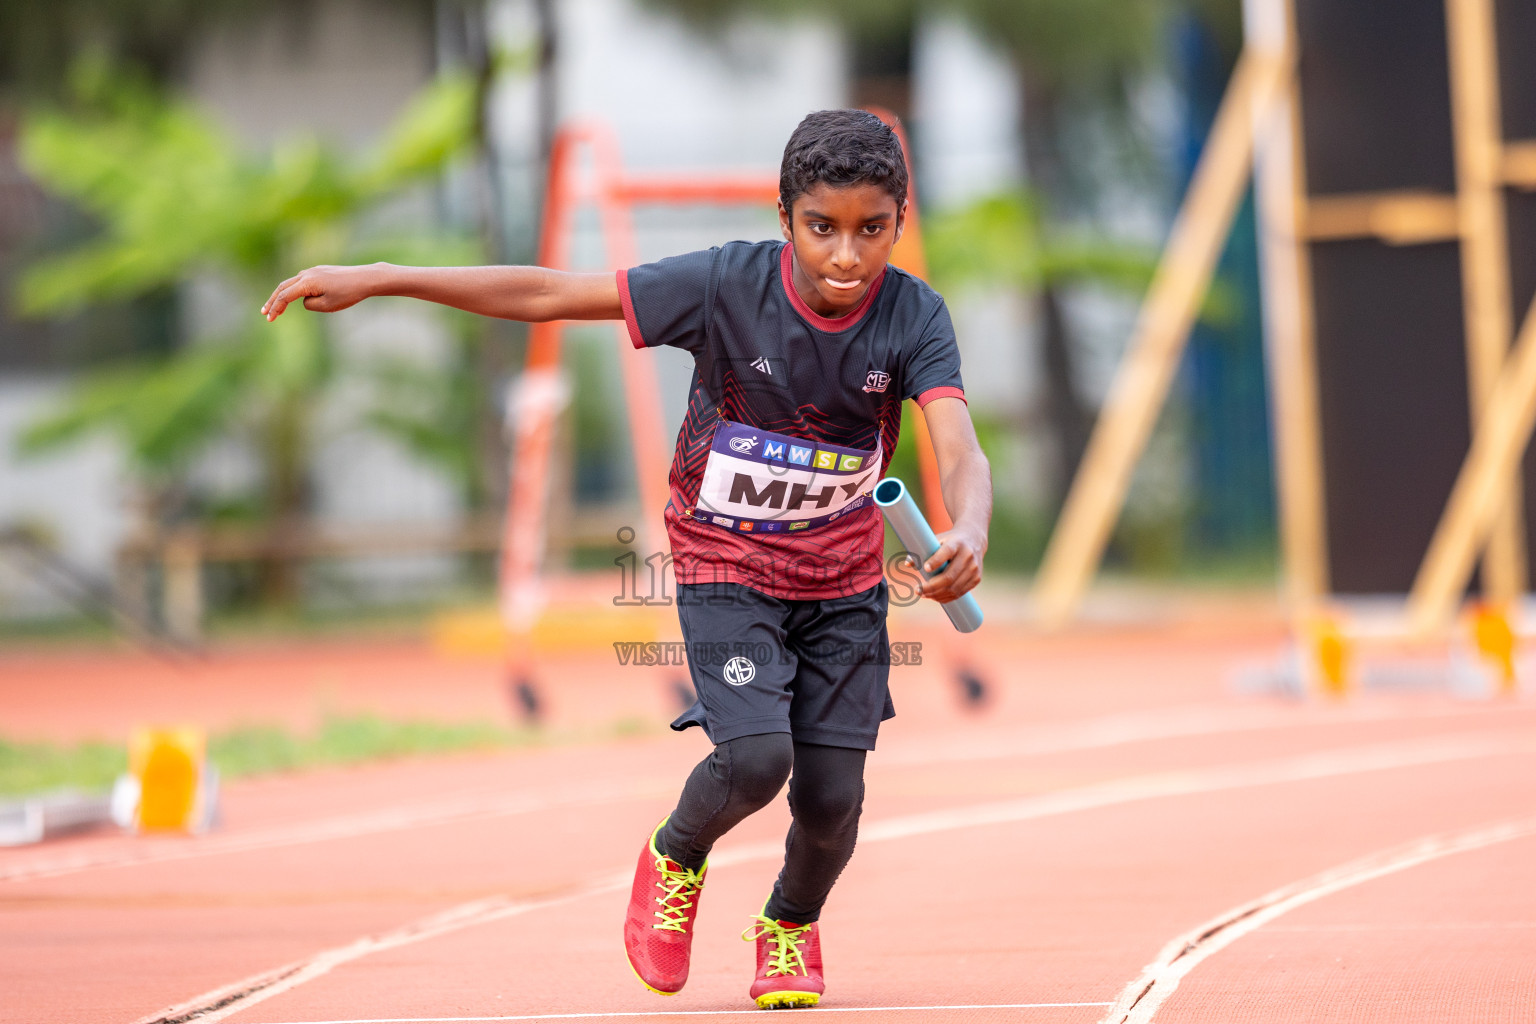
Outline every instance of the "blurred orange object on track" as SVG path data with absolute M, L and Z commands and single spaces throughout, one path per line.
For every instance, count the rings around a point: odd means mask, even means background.
M 1496 671 L 1498 693 L 1506 696 L 1513 695 L 1517 687 L 1517 676 L 1515 664 L 1516 637 L 1507 606 L 1496 603 L 1479 603 L 1471 612 L 1473 641 L 1479 653 Z
M 184 726 L 172 728 L 140 728 L 133 731 L 129 746 L 130 774 L 139 784 L 138 808 L 134 823 L 139 832 L 164 831 L 201 832 L 205 828 L 212 787 L 206 762 L 206 733 L 198 727 Z

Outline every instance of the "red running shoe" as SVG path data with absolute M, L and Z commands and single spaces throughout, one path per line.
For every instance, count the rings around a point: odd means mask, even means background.
M 688 976 L 693 926 L 708 864 L 692 872 L 657 852 L 655 836 L 668 819 L 663 819 L 641 851 L 624 926 L 624 942 L 628 960 L 638 979 L 650 990 L 661 995 L 674 995 L 683 988 Z
M 825 989 L 818 923 L 799 925 L 791 922 L 774 920 L 761 913 L 742 936 L 745 941 L 756 941 L 757 974 L 749 993 L 761 1009 L 784 1009 L 816 1006 Z

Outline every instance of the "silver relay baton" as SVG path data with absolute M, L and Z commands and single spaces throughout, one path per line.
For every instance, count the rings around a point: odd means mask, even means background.
M 922 564 L 939 549 L 938 540 L 902 481 L 893 477 L 886 477 L 877 484 L 873 492 L 874 502 L 881 510 L 907 552 L 917 559 L 920 573 Z M 976 630 L 983 623 L 983 614 L 973 594 L 967 593 L 941 606 L 957 630 L 965 634 Z M 924 573 L 927 578 L 943 571 L 943 565 L 934 574 Z

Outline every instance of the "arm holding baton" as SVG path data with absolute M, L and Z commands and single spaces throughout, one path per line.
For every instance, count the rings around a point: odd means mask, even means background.
M 939 549 L 939 542 L 902 481 L 888 476 L 876 485 L 873 494 L 875 505 L 880 508 L 907 552 L 917 560 L 920 572 L 922 564 Z M 966 634 L 975 630 L 983 623 L 983 614 L 972 593 L 967 593 L 941 606 L 957 630 Z M 934 573 L 925 573 L 930 577 L 943 571 L 944 566 L 939 566 Z

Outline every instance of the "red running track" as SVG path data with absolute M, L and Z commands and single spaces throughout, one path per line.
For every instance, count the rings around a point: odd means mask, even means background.
M 823 918 L 829 989 L 821 1010 L 854 1024 L 959 1022 L 1520 1021 L 1536 1017 L 1536 703 L 1365 694 L 1343 704 L 1235 697 L 1227 684 L 1238 662 L 1274 653 L 1275 638 L 1119 631 L 1054 640 L 990 639 L 979 648 L 978 665 L 997 690 L 987 713 L 966 713 L 933 666 L 896 676 L 898 710 L 870 764 L 861 843 Z M 312 773 L 231 785 L 224 830 L 195 840 L 101 836 L 0 853 L 0 1020 L 122 1022 L 189 1019 L 254 1023 L 528 1019 L 730 1021 L 750 1012 L 751 947 L 737 937 L 771 885 L 787 816 L 781 802 L 751 819 L 717 848 L 699 922 L 693 975 L 685 992 L 665 1001 L 640 988 L 618 946 L 628 867 L 705 744 L 699 735 L 650 734 L 632 739 Z M 604 692 L 599 672 L 582 675 L 592 701 Z

